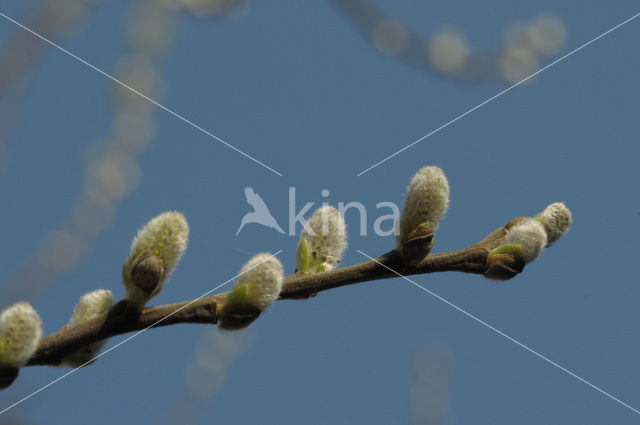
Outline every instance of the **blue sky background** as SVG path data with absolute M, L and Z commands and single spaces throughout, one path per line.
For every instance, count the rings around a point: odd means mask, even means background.
M 242 189 L 249 184 L 263 197 L 282 226 L 287 226 L 289 186 L 296 186 L 298 203 L 322 202 L 321 189 L 330 189 L 329 203 L 360 201 L 369 209 L 368 236 L 357 235 L 358 217 L 353 211 L 345 217 L 352 231 L 343 265 L 365 261 L 358 249 L 374 257 L 394 247 L 394 238 L 371 234 L 378 201 L 400 202 L 411 175 L 425 164 L 443 167 L 451 186 L 451 208 L 438 230 L 434 253 L 457 249 L 474 243 L 513 217 L 535 214 L 553 201 L 565 201 L 575 216 L 571 231 L 512 281 L 498 284 L 478 276 L 452 273 L 416 276 L 414 280 L 634 407 L 640 409 L 640 314 L 636 305 L 640 292 L 635 271 L 640 224 L 638 122 L 640 21 L 634 21 L 542 73 L 533 83 L 517 88 L 359 178 L 355 174 L 504 89 L 506 82 L 463 84 L 423 73 L 377 51 L 327 1 L 252 1 L 242 15 L 205 21 L 180 12 L 172 29 L 174 39 L 160 70 L 164 79 L 163 104 L 284 174 L 278 177 L 160 109 L 154 111 L 155 137 L 141 159 L 141 180 L 136 190 L 123 201 L 108 228 L 75 267 L 41 296 L 29 299 L 41 314 L 47 334 L 66 324 L 77 298 L 91 289 L 108 288 L 121 297 L 120 268 L 138 226 L 168 208 L 183 211 L 191 224 L 190 249 L 154 305 L 194 298 L 236 275 L 251 253 L 284 250 L 280 257 L 288 273 L 294 270 L 297 238 L 251 224 L 235 237 L 241 217 L 249 210 Z M 8 415 L 36 424 L 65 423 L 159 423 L 186 405 L 192 423 L 412 424 L 411 389 L 418 376 L 414 364 L 422 355 L 444 366 L 444 380 L 432 396 L 449 404 L 439 424 L 638 423 L 640 416 L 399 278 L 334 289 L 307 301 L 279 301 L 237 339 L 240 347 L 223 362 L 212 353 L 212 364 L 224 364 L 225 383 L 210 382 L 215 394 L 198 403 L 185 394 L 185 377 L 206 327 L 191 324 L 148 331 L 13 409 Z M 6 284 L 11 274 L 67 216 L 82 190 L 87 160 L 109 133 L 114 83 L 61 52 L 49 47 L 25 77 L 8 143 L 9 156 L 0 178 L 1 218 L 0 285 Z M 568 32 L 565 53 L 639 12 L 634 1 L 443 2 L 379 0 L 375 3 L 425 38 L 447 23 L 463 28 L 473 50 L 496 50 L 509 23 L 530 20 L 542 11 L 561 16 Z M 127 50 L 125 37 L 131 4 L 121 0 L 101 3 L 59 44 L 108 73 Z M 66 368 L 23 368 L 18 382 L 0 394 L 1 409 L 64 374 Z M 0 11 L 20 21 L 40 2 L 3 2 Z M 0 18 L 0 44 L 19 29 Z M 125 338 L 112 338 L 108 347 Z

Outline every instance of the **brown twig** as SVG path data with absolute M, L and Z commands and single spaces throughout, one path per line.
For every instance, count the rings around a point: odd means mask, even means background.
M 227 293 L 222 293 L 194 300 L 154 307 L 146 308 L 139 312 L 134 309 L 125 301 L 120 301 L 107 313 L 85 323 L 71 327 L 64 327 L 59 331 L 42 338 L 36 352 L 26 365 L 59 365 L 62 359 L 82 346 L 117 335 L 145 329 L 182 323 L 203 323 L 214 324 L 218 322 L 219 305 Z M 451 252 L 428 255 L 413 268 L 405 265 L 402 255 L 397 250 L 393 250 L 374 260 L 369 260 L 359 264 L 322 273 L 312 274 L 294 273 L 285 279 L 280 299 L 306 299 L 314 296 L 320 292 L 357 283 L 397 277 L 394 271 L 404 275 L 424 274 L 437 272 L 456 271 L 467 273 L 484 274 L 487 267 L 487 258 L 489 251 L 498 246 L 504 238 L 510 221 L 506 226 L 495 231 L 482 241 L 465 249 Z

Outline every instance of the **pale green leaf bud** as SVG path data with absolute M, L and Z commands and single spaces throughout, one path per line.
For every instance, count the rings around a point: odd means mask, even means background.
M 310 218 L 303 229 L 297 255 L 297 270 L 303 273 L 315 273 L 330 270 L 340 263 L 344 252 L 347 246 L 347 240 L 346 225 L 344 219 L 338 210 L 332 206 L 323 206 L 315 211 Z
M 98 289 L 82 296 L 76 305 L 72 316 L 67 325 L 68 326 L 74 326 L 88 321 L 110 310 L 115 302 L 114 296 L 110 290 Z M 107 340 L 104 339 L 80 348 L 76 351 L 63 359 L 63 363 L 73 367 L 79 367 L 92 360 L 106 344 Z
M 516 244 L 503 244 L 492 250 L 488 255 L 484 274 L 486 278 L 497 280 L 508 280 L 514 277 L 524 269 L 525 263 L 523 257 L 523 246 Z
M 568 232 L 572 219 L 571 211 L 561 202 L 551 203 L 545 210 L 534 217 L 537 220 L 543 225 L 547 234 L 547 247 L 551 246 L 554 242 Z
M 529 218 L 524 218 L 511 227 L 508 231 L 502 245 L 519 245 L 522 247 L 521 256 L 526 265 L 531 263 L 540 253 L 547 244 L 547 234 L 543 225 L 537 220 Z
M 399 221 L 397 238 L 398 248 L 401 248 L 403 243 L 409 234 L 416 228 L 421 225 L 425 225 L 434 230 L 448 209 L 450 192 L 448 181 L 443 171 L 439 167 L 433 166 L 427 166 L 419 170 L 413 177 L 408 188 L 404 204 Z
M 125 262 L 123 266 L 123 281 L 126 291 L 126 299 L 132 304 L 140 308 L 152 297 L 158 294 L 161 290 L 164 282 L 171 273 L 179 261 L 187 247 L 189 229 L 188 224 L 183 214 L 175 211 L 160 214 L 151 220 L 139 230 L 131 245 L 131 255 Z
M 309 247 L 306 239 L 301 239 L 299 243 L 296 255 L 296 259 L 297 271 L 304 273 L 308 273 L 311 269 L 311 259 Z
M 27 302 L 20 302 L 4 310 L 0 316 L 0 366 L 5 367 L 20 367 L 24 365 L 35 352 L 42 334 L 42 322 L 36 310 Z

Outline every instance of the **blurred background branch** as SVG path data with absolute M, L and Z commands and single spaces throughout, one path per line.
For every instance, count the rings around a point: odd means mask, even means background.
M 447 346 L 440 344 L 426 344 L 414 356 L 410 378 L 411 385 L 409 389 L 410 423 L 414 425 L 440 425 L 444 424 L 449 414 L 451 383 L 451 362 L 452 354 Z
M 122 86 L 109 87 L 114 112 L 110 133 L 97 149 L 91 151 L 85 168 L 84 189 L 72 205 L 68 217 L 40 243 L 36 251 L 4 279 L 0 292 L 0 298 L 5 306 L 24 299 L 34 300 L 44 294 L 79 263 L 90 251 L 102 233 L 108 229 L 121 203 L 137 189 L 141 177 L 140 158 L 148 150 L 154 139 L 154 105 Z M 248 3 L 244 0 L 177 0 L 155 1 L 140 0 L 133 3 L 127 20 L 127 51 L 115 66 L 114 73 L 119 80 L 152 98 L 161 99 L 164 89 L 164 82 L 159 70 L 162 65 L 177 31 L 173 24 L 177 14 L 184 11 L 200 18 L 215 18 L 238 12 Z M 0 54 L 0 99 L 3 112 L 0 133 L 0 173 L 8 155 L 8 144 L 10 123 L 16 121 L 18 101 L 24 101 L 24 91 L 28 86 L 19 77 L 28 74 L 46 48 L 46 43 L 18 27 Z M 58 40 L 76 27 L 89 11 L 89 6 L 98 3 L 88 0 L 54 0 L 42 5 L 27 22 L 27 26 L 53 41 Z
M 25 93 L 30 85 L 29 80 L 33 73 L 33 69 L 40 61 L 44 53 L 48 51 L 48 46 L 36 37 L 20 28 L 15 28 L 9 37 L 0 45 L 0 178 L 7 165 L 9 153 L 8 145 L 11 139 L 11 132 L 25 100 Z M 55 42 L 69 36 L 73 30 L 77 29 L 90 11 L 99 2 L 88 0 L 50 0 L 36 6 L 25 20 L 26 25 L 45 37 Z
M 72 204 L 70 213 L 57 229 L 51 232 L 34 253 L 6 278 L 0 292 L 0 297 L 6 305 L 22 299 L 36 299 L 44 293 L 69 271 L 73 269 L 90 250 L 99 237 L 109 226 L 121 202 L 136 190 L 141 174 L 139 158 L 149 147 L 154 137 L 153 106 L 145 100 L 121 87 L 110 89 L 114 112 L 110 134 L 92 154 L 85 167 L 84 188 L 78 199 Z M 173 34 L 171 25 L 172 11 L 162 2 L 137 1 L 134 5 L 129 19 L 127 39 L 129 50 L 119 61 L 115 68 L 117 78 L 146 94 L 156 97 L 161 96 L 162 80 L 158 71 L 169 45 Z M 45 44 L 31 34 L 20 30 L 20 36 L 37 47 L 34 52 L 40 51 Z M 44 25 L 44 35 L 50 34 L 53 24 Z M 33 65 L 35 56 L 29 61 L 18 62 L 23 66 Z M 4 81 L 8 81 L 17 75 L 16 71 L 7 74 Z M 51 19 L 62 25 L 53 15 L 48 19 L 39 19 L 46 24 Z M 63 2 L 67 7 L 73 7 L 71 0 Z M 58 10 L 63 4 L 59 4 L 53 9 Z M 4 60 L 11 61 L 11 54 Z
M 368 0 L 328 0 L 359 33 L 376 48 L 385 54 L 426 73 L 459 82 L 476 83 L 496 81 L 517 82 L 535 71 L 541 60 L 560 52 L 566 42 L 566 30 L 563 22 L 559 17 L 549 14 L 542 14 L 526 23 L 513 22 L 507 30 L 503 46 L 492 51 L 482 52 L 473 52 L 463 30 L 454 26 L 442 26 L 440 30 L 428 38 L 422 36 L 391 16 Z
M 247 331 L 223 332 L 215 328 L 208 327 L 204 330 L 191 359 L 185 363 L 184 380 L 181 385 L 175 388 L 171 402 L 161 414 L 158 423 L 172 425 L 178 423 L 186 425 L 193 425 L 202 423 L 202 419 L 206 412 L 211 406 L 213 399 L 223 390 L 229 370 L 248 347 Z

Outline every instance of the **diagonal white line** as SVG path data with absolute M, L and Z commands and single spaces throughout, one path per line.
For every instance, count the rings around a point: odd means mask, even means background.
M 206 130 L 167 107 L 166 107 L 123 82 L 60 46 L 41 35 L 19 22 L 0 12 L 0 16 L 4 18 L 56 48 L 111 80 L 124 87 L 143 98 L 172 115 L 228 147 L 265 168 L 279 176 L 284 175 L 268 166 L 217 136 Z
M 605 391 L 567 369 L 563 367 L 534 350 L 482 320 L 470 313 L 422 286 L 405 276 L 383 264 L 358 249 L 357 251 L 361 254 L 371 260 L 384 267 L 393 273 L 409 282 L 460 312 L 502 336 L 533 354 L 538 357 L 594 389 L 611 399 L 631 410 L 640 415 L 640 411 L 636 409 Z
M 376 167 L 436 133 L 499 97 L 551 67 L 586 47 L 638 17 L 640 13 L 638 13 L 594 38 L 542 68 L 497 94 L 487 99 L 481 103 L 416 140 L 366 169 L 355 175 L 358 177 L 366 173 Z
M 195 302 L 210 294 L 243 274 L 254 268 L 273 257 L 274 257 L 284 251 L 279 249 L 279 251 L 253 266 L 226 281 L 214 288 L 208 291 L 197 298 L 192 300 L 188 303 L 143 329 L 135 333 L 107 350 L 106 350 L 83 364 L 73 369 L 23 398 L 0 411 L 0 415 L 4 414 L 4 413 L 65 378 L 78 370 L 115 349 L 153 327 Z

